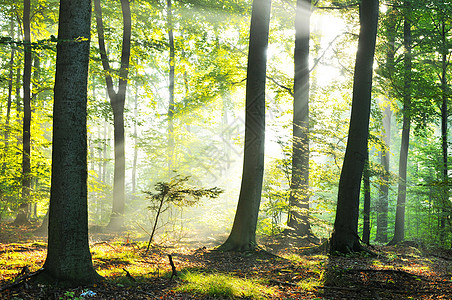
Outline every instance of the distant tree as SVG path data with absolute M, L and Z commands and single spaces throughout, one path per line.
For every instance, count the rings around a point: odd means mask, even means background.
M 94 0 L 100 54 L 105 75 L 107 90 L 113 112 L 114 128 L 114 155 L 115 159 L 114 170 L 113 197 L 113 204 L 112 211 L 108 228 L 115 230 L 120 229 L 123 225 L 124 220 L 125 198 L 125 145 L 124 122 L 124 110 L 130 62 L 131 30 L 131 16 L 129 0 L 121 0 L 121 5 L 123 17 L 123 32 L 122 49 L 118 83 L 118 90 L 115 92 L 112 76 L 112 70 L 106 50 L 104 30 L 101 5 L 100 0 Z
M 409 1 L 404 2 L 405 11 L 403 31 L 404 57 L 403 56 L 404 66 L 404 72 L 403 76 L 404 80 L 403 93 L 403 102 L 402 113 L 403 117 L 402 126 L 402 133 L 399 163 L 399 178 L 395 225 L 394 230 L 394 235 L 392 239 L 389 243 L 391 245 L 399 243 L 404 239 L 405 233 L 405 214 L 406 192 L 407 168 L 411 121 L 411 74 L 412 70 L 411 37 L 411 22 L 409 18 L 410 6 Z
M 14 223 L 18 225 L 23 224 L 28 222 L 29 214 L 29 208 L 31 184 L 31 137 L 30 133 L 31 125 L 31 85 L 32 63 L 31 33 L 30 18 L 31 4 L 29 0 L 24 0 L 23 20 L 24 42 L 24 59 L 23 82 L 23 135 L 22 144 L 23 148 L 22 155 L 22 202 L 19 207 L 19 212 L 15 219 Z
M 360 243 L 357 232 L 359 212 L 359 207 L 360 187 L 364 165 L 366 160 L 367 147 L 369 131 L 369 122 L 371 102 L 372 78 L 377 29 L 379 9 L 379 0 L 363 0 L 359 6 L 360 31 L 355 65 L 351 117 L 346 150 L 339 183 L 338 197 L 336 215 L 331 241 L 330 251 L 346 253 L 360 251 L 364 249 Z
M 363 208 L 363 230 L 362 241 L 367 244 L 369 244 L 370 240 L 371 227 L 370 226 L 371 200 L 371 196 L 370 171 L 369 150 L 367 150 L 366 159 L 363 172 L 363 191 L 364 195 Z
M 167 19 L 168 35 L 169 57 L 168 61 L 169 67 L 169 72 L 168 77 L 169 81 L 168 92 L 169 94 L 168 115 L 168 172 L 171 172 L 174 165 L 175 142 L 174 131 L 174 125 L 175 99 L 175 48 L 173 28 L 174 26 L 172 8 L 172 0 L 167 0 Z
M 73 285 L 83 283 L 91 283 L 101 279 L 94 269 L 92 263 L 88 240 L 87 189 L 87 127 L 86 121 L 88 62 L 89 64 L 90 43 L 91 0 L 74 1 L 68 0 L 60 0 L 60 7 L 54 96 L 52 163 L 51 190 L 49 212 L 48 249 L 47 256 L 41 275 L 43 279 Z
M 384 146 L 380 154 L 381 165 L 383 166 L 384 171 L 379 188 L 379 197 L 377 203 L 377 220 L 376 241 L 384 243 L 388 241 L 387 233 L 388 225 L 388 218 L 389 182 L 389 174 L 390 154 L 389 150 L 390 144 L 391 120 L 391 110 L 389 105 L 384 108 L 383 127 L 384 132 L 383 136 L 384 142 Z
M 296 235 L 301 236 L 305 236 L 312 235 L 309 218 L 309 123 L 309 76 L 310 72 L 309 67 L 309 55 L 311 0 L 298 0 L 295 21 L 295 30 L 294 73 L 294 91 L 293 114 L 293 145 L 292 164 L 291 191 L 289 201 L 290 207 L 287 224 Z
M 231 232 L 228 238 L 220 248 L 222 250 L 245 251 L 255 249 L 256 245 L 256 229 L 262 189 L 264 165 L 265 123 L 265 95 L 267 51 L 271 5 L 271 0 L 253 0 L 250 30 L 246 89 L 246 106 L 245 129 L 244 159 L 243 166 L 242 179 L 239 200 Z

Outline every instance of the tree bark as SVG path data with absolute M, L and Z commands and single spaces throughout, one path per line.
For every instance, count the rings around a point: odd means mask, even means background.
M 449 219 L 451 206 L 449 198 L 448 168 L 448 100 L 449 96 L 448 93 L 447 70 L 449 64 L 448 60 L 447 35 L 446 26 L 444 18 L 443 16 L 440 29 L 442 47 L 443 51 L 441 54 L 441 92 L 442 96 L 441 113 L 441 131 L 442 153 L 442 175 L 443 187 L 442 204 L 443 208 L 440 214 L 440 241 L 444 244 L 446 236 L 446 220 Z
M 406 192 L 407 169 L 409 145 L 410 126 L 411 120 L 410 114 L 411 106 L 411 71 L 412 67 L 411 50 L 411 23 L 407 16 L 405 16 L 404 25 L 404 47 L 405 51 L 404 60 L 404 83 L 403 106 L 402 110 L 403 118 L 401 145 L 399 161 L 399 176 L 398 193 L 395 222 L 394 235 L 389 244 L 393 245 L 403 241 L 405 234 L 405 214 Z M 409 11 L 409 2 L 405 2 L 406 10 Z
M 30 130 L 31 124 L 31 84 L 32 62 L 31 34 L 30 23 L 30 13 L 31 7 L 30 0 L 24 0 L 23 20 L 24 40 L 24 59 L 23 82 L 23 135 L 22 144 L 23 148 L 22 157 L 22 202 L 19 207 L 19 211 L 14 222 L 15 225 L 21 225 L 29 222 L 29 208 L 31 184 L 31 140 Z
M 87 183 L 87 129 L 86 125 L 87 83 L 90 48 L 90 30 L 91 0 L 74 1 L 66 0 L 60 0 L 60 7 L 54 97 L 51 194 L 50 198 L 49 219 L 48 251 L 43 272 L 39 275 L 43 280 L 57 282 L 61 284 L 75 285 L 92 283 L 101 279 L 94 269 L 92 263 L 88 240 Z
M 386 243 L 388 240 L 387 234 L 388 220 L 389 187 L 390 157 L 390 150 L 391 120 L 391 110 L 389 105 L 385 107 L 383 122 L 384 135 L 383 135 L 386 148 L 382 149 L 380 156 L 381 163 L 384 169 L 384 174 L 381 178 L 382 182 L 379 187 L 379 198 L 377 206 L 377 224 L 376 241 Z
M 174 124 L 174 114 L 175 104 L 174 99 L 175 77 L 175 50 L 173 28 L 172 2 L 171 0 L 167 0 L 167 17 L 168 37 L 170 54 L 169 59 L 169 72 L 168 76 L 169 82 L 168 91 L 169 95 L 168 116 L 168 176 L 171 176 L 172 169 L 174 168 L 175 157 L 174 156 L 175 151 Z
M 369 156 L 369 152 L 367 149 L 367 155 L 366 161 L 364 166 L 363 177 L 364 202 L 363 213 L 363 230 L 362 241 L 368 245 L 370 241 L 370 230 L 371 232 L 370 223 L 371 194 L 370 175 L 370 167 Z
M 113 196 L 113 206 L 110 221 L 108 227 L 113 230 L 118 230 L 122 228 L 124 223 L 125 197 L 125 145 L 124 122 L 124 110 L 128 78 L 130 54 L 131 36 L 131 16 L 129 0 L 121 0 L 121 5 L 123 17 L 123 34 L 121 60 L 121 64 L 119 74 L 118 91 L 115 92 L 111 75 L 110 76 L 111 69 L 106 51 L 101 7 L 100 0 L 94 0 L 100 53 L 103 67 L 106 74 L 105 76 L 108 93 L 113 112 L 114 128 L 114 156 L 115 160 L 114 171 Z
M 358 48 L 355 65 L 352 105 L 351 117 L 346 150 L 339 183 L 338 198 L 335 223 L 331 239 L 330 251 L 337 252 L 346 253 L 363 250 L 357 233 L 357 229 L 359 213 L 359 204 L 361 177 L 366 159 L 371 101 L 372 78 L 373 68 L 372 68 L 375 50 L 379 5 L 379 0 L 363 0 L 360 5 L 359 10 L 361 28 L 359 35 Z
M 9 143 L 9 136 L 10 128 L 9 128 L 11 112 L 12 100 L 13 83 L 14 77 L 14 66 L 15 48 L 11 47 L 10 61 L 9 64 L 10 69 L 8 79 L 8 93 L 7 106 L 6 119 L 5 121 L 6 127 L 4 135 L 5 141 L 5 149 L 8 149 Z M 14 22 L 12 17 L 11 16 L 10 25 L 10 32 L 11 38 L 15 39 L 14 38 Z
M 306 236 L 312 236 L 309 218 L 309 157 L 310 153 L 309 146 L 309 54 L 310 28 L 311 0 L 297 0 L 297 10 L 295 22 L 295 28 L 296 36 L 295 40 L 294 63 L 295 68 L 294 85 L 293 122 L 293 145 L 292 164 L 291 191 L 289 200 L 290 208 L 287 224 L 296 235 L 301 237 Z
M 269 28 L 271 4 L 271 0 L 253 0 L 250 31 L 247 74 L 246 95 L 245 136 L 243 169 L 241 186 L 238 204 L 231 233 L 226 241 L 220 248 L 220 250 L 246 251 L 255 249 L 256 245 L 256 228 L 261 197 L 264 165 L 265 123 L 265 93 L 267 52 Z

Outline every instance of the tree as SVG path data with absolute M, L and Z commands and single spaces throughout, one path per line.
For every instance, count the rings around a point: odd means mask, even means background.
M 367 150 L 366 159 L 363 172 L 363 190 L 364 194 L 363 209 L 363 230 L 362 241 L 368 245 L 370 241 L 370 234 L 371 230 L 370 225 L 371 198 L 371 189 L 370 178 L 371 176 L 370 171 L 369 150 Z
M 310 18 L 311 12 L 311 0 L 298 0 L 295 24 L 295 33 L 296 31 L 294 58 L 294 66 L 295 70 L 294 83 L 293 120 L 293 144 L 292 165 L 291 192 L 289 200 L 290 208 L 287 225 L 299 236 L 305 236 L 312 235 L 309 218 L 309 156 L 310 154 L 309 147 L 309 62 Z
M 216 198 L 224 191 L 217 187 L 205 189 L 206 188 L 197 188 L 187 185 L 187 183 L 190 178 L 177 175 L 167 182 L 158 182 L 155 186 L 156 193 L 149 191 L 144 191 L 148 195 L 147 197 L 152 204 L 147 208 L 155 213 L 154 223 L 150 236 L 146 252 L 148 251 L 152 242 L 158 223 L 160 214 L 168 210 L 171 206 L 184 207 L 189 207 L 198 204 L 202 197 Z
M 31 183 L 31 140 L 30 130 L 31 124 L 31 89 L 32 57 L 31 39 L 30 16 L 31 5 L 30 0 L 24 0 L 23 20 L 24 42 L 24 59 L 23 82 L 23 135 L 22 144 L 23 148 L 22 157 L 22 202 L 19 208 L 19 212 L 14 222 L 16 224 L 20 225 L 28 222 L 29 212 L 28 214 Z
M 125 145 L 124 122 L 124 110 L 128 78 L 130 54 L 131 36 L 131 16 L 129 0 L 121 0 L 121 5 L 123 17 L 123 34 L 121 60 L 119 72 L 118 87 L 118 91 L 114 91 L 113 80 L 111 74 L 112 70 L 107 55 L 105 44 L 104 30 L 100 0 L 94 0 L 95 7 L 99 47 L 103 68 L 105 72 L 105 76 L 108 94 L 113 112 L 114 126 L 114 155 L 115 159 L 114 172 L 113 197 L 113 206 L 110 221 L 108 227 L 114 230 L 122 228 L 124 220 L 125 198 Z
M 168 77 L 169 83 L 168 90 L 169 94 L 168 115 L 168 172 L 171 172 L 174 165 L 173 165 L 175 160 L 174 153 L 175 151 L 174 124 L 175 100 L 174 102 L 175 86 L 175 49 L 173 27 L 172 1 L 171 0 L 167 0 L 167 19 L 168 35 L 169 47 L 170 53 L 168 62 L 169 64 L 169 72 Z
M 74 1 L 66 0 L 60 0 L 60 7 L 54 97 L 51 194 L 49 212 L 48 251 L 43 271 L 39 276 L 46 280 L 56 281 L 69 284 L 91 283 L 101 279 L 94 269 L 92 263 L 88 240 L 87 191 L 87 133 L 86 120 L 88 64 L 89 65 L 91 1 L 87 0 Z
M 245 251 L 255 249 L 256 245 L 256 239 L 255 234 L 261 197 L 264 166 L 265 122 L 265 92 L 267 52 L 271 4 L 271 0 L 253 0 L 250 30 L 247 74 L 246 91 L 246 104 L 244 158 L 242 177 L 239 199 L 232 229 L 228 238 L 220 248 L 222 250 Z
M 384 146 L 380 154 L 381 165 L 382 165 L 384 170 L 384 174 L 381 179 L 381 182 L 379 186 L 379 196 L 377 204 L 377 222 L 376 241 L 384 243 L 388 241 L 387 232 L 388 222 L 388 218 L 389 182 L 389 177 L 390 151 L 389 153 L 390 146 L 391 124 L 391 110 L 389 105 L 387 105 L 384 110 L 383 125 L 384 134 L 383 135 L 384 142 Z
M 402 115 L 403 115 L 401 146 L 400 150 L 399 165 L 399 177 L 398 192 L 394 233 L 393 239 L 388 243 L 392 245 L 396 244 L 404 239 L 405 233 L 405 214 L 406 192 L 407 171 L 411 118 L 411 74 L 412 68 L 411 47 L 411 22 L 408 15 L 410 11 L 410 1 L 404 1 L 405 11 L 403 31 L 404 57 L 404 72 L 403 101 Z
M 346 150 L 340 177 L 338 195 L 337 208 L 330 248 L 332 252 L 339 252 L 346 253 L 363 250 L 357 232 L 359 212 L 359 200 L 361 179 L 366 158 L 368 137 L 369 133 L 369 122 L 371 102 L 372 78 L 377 29 L 379 8 L 379 0 L 363 0 L 359 6 L 360 31 L 355 65 L 351 117 Z

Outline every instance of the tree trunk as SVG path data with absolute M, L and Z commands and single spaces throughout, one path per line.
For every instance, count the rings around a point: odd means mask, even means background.
M 384 109 L 383 124 L 383 141 L 385 145 L 380 154 L 380 160 L 385 172 L 381 178 L 382 183 L 380 183 L 379 190 L 379 196 L 377 206 L 377 224 L 376 241 L 384 243 L 388 241 L 387 231 L 388 227 L 388 216 L 389 194 L 390 151 L 391 129 L 391 109 L 389 104 L 387 104 Z M 389 8 L 387 12 L 386 35 L 387 41 L 386 64 L 386 68 L 387 72 L 386 77 L 392 82 L 394 78 L 395 60 L 394 62 L 395 48 L 396 26 L 397 21 L 396 14 L 396 10 L 393 8 Z M 393 93 L 389 89 L 388 96 L 389 99 L 393 99 Z
M 15 48 L 11 46 L 11 53 L 9 65 L 10 69 L 8 79 L 8 93 L 7 106 L 6 119 L 5 121 L 6 127 L 4 135 L 5 141 L 5 147 L 6 151 L 7 151 L 9 144 L 9 136 L 10 128 L 9 128 L 11 112 L 12 101 L 12 97 L 14 74 L 14 66 Z M 14 20 L 15 19 L 11 18 L 10 23 L 10 35 L 13 40 L 14 38 Z
M 378 18 L 379 6 L 379 0 L 363 0 L 360 5 L 359 11 L 361 27 L 359 35 L 358 48 L 355 65 L 352 105 L 351 117 L 346 150 L 339 183 L 338 198 L 335 223 L 331 239 L 330 251 L 346 253 L 364 250 L 360 244 L 357 229 L 359 213 L 359 204 L 361 177 L 366 159 L 371 101 L 372 77 Z
M 111 69 L 106 51 L 101 7 L 100 0 L 94 0 L 99 44 L 103 68 L 106 73 L 105 78 L 109 97 L 113 112 L 114 126 L 114 155 L 115 159 L 114 172 L 113 195 L 113 206 L 110 221 L 108 227 L 113 230 L 118 230 L 122 228 L 124 224 L 125 196 L 125 145 L 124 122 L 124 109 L 126 94 L 129 66 L 131 38 L 131 19 L 130 4 L 128 0 L 121 0 L 121 5 L 123 17 L 123 35 L 121 59 L 121 64 L 119 74 L 118 93 L 114 90 L 112 77 L 110 75 Z
M 174 113 L 175 105 L 174 98 L 175 76 L 175 50 L 173 29 L 172 6 L 172 0 L 167 0 L 167 18 L 168 34 L 170 55 L 169 58 L 169 85 L 168 90 L 169 94 L 168 117 L 168 176 L 171 176 L 172 169 L 174 168 L 174 162 L 175 158 L 174 155 L 175 151 L 174 126 Z
M 30 141 L 31 137 L 30 133 L 31 121 L 31 84 L 32 62 L 31 36 L 30 21 L 30 11 L 31 7 L 30 0 L 24 0 L 23 20 L 24 34 L 24 59 L 23 82 L 23 109 L 24 114 L 23 119 L 23 138 L 22 142 L 23 146 L 22 159 L 22 202 L 19 207 L 19 211 L 14 222 L 15 225 L 21 225 L 29 222 L 29 208 L 31 184 L 31 162 L 30 153 L 31 145 Z
M 88 69 L 90 49 L 90 29 L 91 1 L 87 0 L 74 1 L 66 0 L 60 0 L 60 6 L 59 23 L 54 98 L 51 191 L 49 213 L 48 253 L 44 266 L 44 271 L 39 275 L 43 280 L 72 285 L 92 283 L 101 279 L 94 269 L 92 263 L 88 240 L 87 181 L 87 130 L 86 126 L 87 86 Z
M 138 135 L 137 131 L 138 115 L 138 86 L 136 86 L 135 92 L 134 113 L 134 147 L 133 161 L 132 168 L 132 194 L 135 198 L 137 182 L 136 181 L 137 166 L 138 156 Z
M 370 169 L 369 154 L 367 149 L 367 156 L 366 161 L 364 166 L 363 177 L 364 202 L 363 215 L 363 230 L 362 241 L 368 245 L 370 241 L 370 230 L 371 232 L 370 223 L 370 216 L 371 196 L 370 173 Z
M 407 168 L 409 144 L 410 126 L 411 120 L 410 116 L 411 96 L 411 70 L 412 66 L 411 57 L 411 24 L 407 16 L 405 16 L 404 27 L 404 46 L 405 50 L 404 61 L 404 83 L 403 106 L 402 112 L 403 116 L 402 135 L 399 162 L 399 176 L 398 193 L 395 224 L 394 235 L 389 244 L 392 245 L 399 243 L 404 239 L 405 233 L 404 227 L 405 225 L 405 213 L 406 191 Z M 409 6 L 408 2 L 404 2 L 406 7 L 408 12 Z
M 388 240 L 387 234 L 388 220 L 389 187 L 390 157 L 390 151 L 391 119 L 391 110 L 389 105 L 385 107 L 383 122 L 384 135 L 383 135 L 386 148 L 383 148 L 380 157 L 381 163 L 384 169 L 384 174 L 381 178 L 382 182 L 379 187 L 379 199 L 377 207 L 377 226 L 376 241 L 386 243 Z
M 268 43 L 269 26 L 271 5 L 271 0 L 253 0 L 250 32 L 246 90 L 245 142 L 244 147 L 244 157 L 242 179 L 239 200 L 231 233 L 226 241 L 220 248 L 221 250 L 245 251 L 255 249 L 256 245 L 256 229 L 261 196 L 264 166 L 265 122 L 265 96 L 266 66 L 267 58 L 266 54 Z
M 448 100 L 449 96 L 448 93 L 447 70 L 449 64 L 448 60 L 447 35 L 444 16 L 441 23 L 441 38 L 443 53 L 441 53 L 441 63 L 442 67 L 441 82 L 441 92 L 442 96 L 441 115 L 442 163 L 442 179 L 443 183 L 442 208 L 441 216 L 440 239 L 441 243 L 445 243 L 446 233 L 446 227 L 445 229 L 446 220 L 449 219 L 451 204 L 449 198 L 448 168 Z
M 289 200 L 290 208 L 288 219 L 288 226 L 293 230 L 295 234 L 301 237 L 306 236 L 312 236 L 309 218 L 309 157 L 310 153 L 309 148 L 309 51 L 310 29 L 311 0 L 298 0 L 295 24 L 296 37 L 295 42 L 294 64 L 295 66 L 293 116 L 293 148 L 292 163 L 291 192 Z

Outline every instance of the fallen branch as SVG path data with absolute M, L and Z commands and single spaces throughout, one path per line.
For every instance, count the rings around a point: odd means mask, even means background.
M 123 269 L 126 273 L 126 277 L 130 279 L 131 281 L 136 282 L 136 279 L 128 272 L 130 271 L 127 271 L 124 267 Z
M 5 290 L 17 287 L 24 283 L 29 279 L 37 275 L 43 271 L 45 269 L 43 268 L 42 268 L 33 273 L 29 273 L 28 268 L 26 265 L 25 268 L 24 266 L 19 274 L 20 277 L 19 277 L 15 279 L 13 283 L 7 284 L 2 287 L 0 287 L 0 292 L 4 291 Z M 21 274 L 25 274 L 21 276 L 20 276 Z

